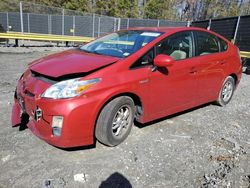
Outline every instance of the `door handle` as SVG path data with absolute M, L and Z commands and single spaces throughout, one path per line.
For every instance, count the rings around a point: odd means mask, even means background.
M 226 60 L 222 60 L 218 62 L 221 64 L 222 65 L 226 64 Z
M 189 72 L 190 74 L 194 74 L 197 73 L 197 69 L 194 67 L 192 67 Z
M 149 79 L 143 79 L 145 80 L 140 80 L 139 82 L 140 84 L 144 84 L 149 82 Z

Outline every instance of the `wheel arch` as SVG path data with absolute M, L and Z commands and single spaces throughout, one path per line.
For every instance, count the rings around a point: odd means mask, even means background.
M 234 73 L 233 73 L 228 76 L 230 76 L 235 80 L 235 84 L 239 83 L 238 82 L 238 78 L 236 74 Z
M 136 108 L 135 117 L 136 121 L 140 121 L 140 118 L 143 114 L 143 104 L 139 96 L 134 93 L 130 92 L 121 92 L 123 93 L 116 94 L 111 97 L 103 103 L 96 116 L 94 127 L 94 130 L 93 130 L 95 133 L 96 125 L 97 121 L 100 114 L 104 107 L 111 101 L 118 97 L 124 96 L 128 96 L 128 97 L 132 98 L 132 99 L 134 103 Z

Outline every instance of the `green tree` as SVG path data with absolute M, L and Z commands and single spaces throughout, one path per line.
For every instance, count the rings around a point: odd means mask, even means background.
M 137 0 L 107 0 L 105 1 L 101 0 L 97 0 L 96 3 L 96 7 L 95 7 L 97 15 L 98 14 L 106 15 L 110 16 L 119 17 L 125 18 L 123 17 L 138 17 L 138 13 L 139 13 L 137 4 L 138 4 Z
M 50 6 L 61 7 L 62 7 L 65 1 L 66 0 L 25 0 L 26 2 L 30 2 L 42 4 Z
M 174 12 L 175 10 L 173 9 L 174 1 L 170 0 L 148 0 L 148 1 L 145 6 L 144 11 L 144 16 L 145 18 L 154 19 L 170 19 L 174 18 L 176 14 Z
M 151 19 L 156 19 L 160 17 L 161 17 L 163 2 L 162 0 L 149 0 L 146 4 L 145 8 L 144 9 L 144 17 Z
M 19 10 L 19 1 L 17 0 L 11 0 L 13 1 L 5 0 L 1 0 L 0 5 L 0 12 L 18 12 Z
M 242 13 L 245 14 L 249 14 L 250 10 L 250 1 L 242 0 L 237 1 L 235 0 L 164 0 L 23 0 L 23 11 L 36 13 L 47 14 L 53 13 L 57 14 L 61 14 L 61 9 L 56 9 L 56 7 L 74 10 L 79 10 L 79 13 L 88 12 L 111 16 L 124 18 L 129 17 L 137 18 L 140 17 L 152 19 L 162 19 L 175 20 L 179 19 L 188 20 L 202 20 L 212 18 L 218 18 L 223 17 L 236 16 Z M 0 12 L 19 12 L 19 0 L 0 0 Z M 64 14 L 76 14 L 76 12 L 71 12 L 66 10 Z M 41 4 L 41 6 L 32 4 L 32 3 Z M 177 13 L 178 12 L 179 16 L 177 19 Z
M 118 13 L 118 11 L 116 7 L 117 7 L 117 1 L 115 0 L 107 0 L 105 1 L 101 0 L 97 0 L 96 3 L 96 11 L 94 11 L 98 14 L 100 14 L 110 16 L 116 16 Z
M 203 16 L 205 17 L 202 17 L 206 19 L 213 18 L 219 18 L 224 17 L 235 16 L 239 15 L 240 11 L 240 7 L 238 6 L 237 2 L 230 0 L 231 1 L 215 0 L 209 0 L 209 5 L 206 9 L 207 14 Z
M 77 10 L 85 12 L 93 12 L 93 10 L 90 2 L 88 1 L 90 0 L 68 0 L 64 2 L 63 5 L 64 8 L 73 10 Z
M 138 17 L 139 13 L 138 5 L 138 1 L 136 0 L 118 0 L 117 3 L 117 7 L 118 11 L 116 11 L 117 13 L 117 15 L 115 16 L 122 17 L 134 18 Z

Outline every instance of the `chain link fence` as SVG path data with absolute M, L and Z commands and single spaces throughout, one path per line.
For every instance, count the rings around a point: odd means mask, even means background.
M 25 2 L 15 2 L 13 1 L 11 6 L 5 11 L 0 10 L 0 23 L 6 31 L 37 33 L 47 34 L 79 36 L 96 37 L 115 31 L 132 27 L 142 27 L 177 26 L 185 26 L 187 22 L 172 21 L 164 20 L 142 19 L 128 18 L 118 18 L 94 14 L 87 13 L 76 11 L 64 9 L 31 3 Z

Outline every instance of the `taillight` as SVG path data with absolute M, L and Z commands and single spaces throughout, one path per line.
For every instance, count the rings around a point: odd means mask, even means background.
M 243 61 L 241 57 L 239 48 L 237 46 L 237 53 L 240 60 L 241 66 Z

